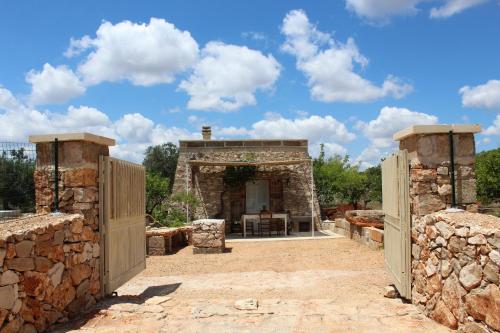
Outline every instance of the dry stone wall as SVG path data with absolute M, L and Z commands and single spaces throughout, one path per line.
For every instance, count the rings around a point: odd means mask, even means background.
M 99 234 L 91 229 L 84 229 L 86 225 L 84 217 L 80 214 L 64 215 L 46 215 L 11 221 L 0 224 L 0 332 L 42 332 L 55 323 L 61 323 L 81 312 L 91 308 L 100 297 Z
M 196 254 L 223 253 L 225 246 L 225 224 L 224 220 L 212 219 L 201 219 L 193 222 L 193 253 Z
M 448 134 L 424 134 L 411 136 L 400 141 L 400 150 L 406 149 L 409 153 L 410 169 L 410 194 L 411 212 L 415 217 L 422 216 L 445 209 L 451 205 L 451 196 L 452 190 L 450 172 L 450 147 Z M 475 150 L 474 137 L 472 133 L 464 133 L 462 134 L 454 134 L 456 197 L 457 203 L 470 211 L 477 212 L 476 195 L 476 187 L 474 166 L 475 160 Z
M 428 316 L 453 329 L 459 328 L 464 332 L 500 332 L 500 292 L 499 288 L 500 246 L 500 219 L 493 216 L 466 212 L 452 213 L 438 212 L 415 219 L 412 230 L 412 302 L 418 305 Z

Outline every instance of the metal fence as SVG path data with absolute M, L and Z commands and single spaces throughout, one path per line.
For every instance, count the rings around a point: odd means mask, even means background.
M 0 142 L 0 210 L 20 210 L 23 212 L 35 212 L 35 191 L 33 174 L 35 169 L 36 155 L 36 146 L 30 143 L 18 142 Z

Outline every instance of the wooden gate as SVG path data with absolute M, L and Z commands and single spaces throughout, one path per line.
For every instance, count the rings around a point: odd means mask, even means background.
M 104 244 L 101 250 L 101 272 L 104 272 L 101 282 L 101 289 L 105 295 L 110 294 L 145 268 L 146 247 L 145 242 L 145 171 L 143 166 L 106 156 L 101 156 L 99 165 L 100 179 L 100 199 L 100 222 L 101 238 Z
M 382 161 L 382 190 L 383 210 L 385 214 L 384 227 L 384 250 L 385 266 L 401 296 L 407 299 L 411 299 L 411 221 L 409 199 L 409 168 L 407 150 L 401 150 Z

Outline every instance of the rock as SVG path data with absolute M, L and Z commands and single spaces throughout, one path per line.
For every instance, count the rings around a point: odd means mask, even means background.
M 452 266 L 448 260 L 443 260 L 441 263 L 441 273 L 444 278 L 446 278 L 449 276 L 453 269 Z
M 92 257 L 95 258 L 99 257 L 100 255 L 100 247 L 99 243 L 94 243 L 92 246 Z
M 43 257 L 37 256 L 39 257 L 35 257 L 35 267 L 36 271 L 41 272 L 47 272 L 53 265 L 52 261 L 51 261 L 45 257 Z
M 33 248 L 34 242 L 32 241 L 25 240 L 20 242 L 15 245 L 17 258 L 18 257 L 23 257 L 21 258 L 29 257 Z
M 446 196 L 451 194 L 451 192 L 452 188 L 450 184 L 444 184 L 438 187 L 438 194 L 441 196 Z
M 65 268 L 63 263 L 59 262 L 51 268 L 48 272 L 48 276 L 54 288 L 58 286 L 60 284 L 64 270 L 64 268 Z
M 0 248 L 0 267 L 2 267 L 4 262 L 4 260 L 6 256 L 6 249 L 2 248 Z
M 444 222 L 440 221 L 435 224 L 435 225 L 441 235 L 447 240 L 455 233 L 455 228 Z
M 77 169 L 68 169 L 64 174 L 64 179 L 63 181 L 66 187 L 80 187 L 95 186 L 97 179 L 97 170 L 89 168 L 79 168 Z
M 432 260 L 428 258 L 427 263 L 425 267 L 425 271 L 428 278 L 436 273 L 436 267 L 432 264 Z
M 90 285 L 90 283 L 89 279 L 84 279 L 77 288 L 76 291 L 76 297 L 78 298 L 82 297 L 86 294 L 89 289 Z
M 418 215 L 426 215 L 435 212 L 439 211 L 445 208 L 445 204 L 438 195 L 428 193 L 426 194 L 418 195 L 415 200 L 415 203 L 418 208 Z
M 442 291 L 442 300 L 447 307 L 453 314 L 456 318 L 465 317 L 465 314 L 463 312 L 464 305 L 462 301 L 462 296 L 466 295 L 466 291 L 460 284 L 460 283 L 455 275 L 451 275 L 445 282 Z
M 0 287 L 0 308 L 9 310 L 13 307 L 16 300 L 18 298 L 17 285 L 6 285 L 8 286 L 4 286 Z
M 345 212 L 345 219 L 352 224 L 359 226 L 366 227 L 383 227 L 384 223 L 384 219 L 385 215 L 383 211 L 379 210 L 350 210 Z
M 75 297 L 76 293 L 76 289 L 72 286 L 72 282 L 70 277 L 67 273 L 64 274 L 61 282 L 54 290 L 51 296 L 47 301 L 54 306 L 57 310 L 62 311 L 66 306 L 72 302 Z
M 463 228 L 457 228 L 455 231 L 455 235 L 456 235 L 460 237 L 467 237 L 469 232 L 469 228 L 465 227 L 461 227 Z
M 437 168 L 437 174 L 440 175 L 448 175 L 448 167 L 441 166 Z
M 20 320 L 16 318 L 16 319 L 10 321 L 3 327 L 2 328 L 1 333 L 17 333 L 20 331 L 21 327 L 22 324 Z
M 71 225 L 71 229 L 70 229 L 72 233 L 76 234 L 80 234 L 82 232 L 83 228 L 83 220 L 79 219 L 75 220 L 74 220 Z
M 487 322 L 485 323 L 496 330 L 500 330 L 500 316 L 498 315 L 500 312 L 500 291 L 498 286 L 490 284 L 483 290 L 479 289 L 474 290 L 465 296 L 466 310 L 474 319 Z
M 469 322 L 460 328 L 459 333 L 489 333 L 489 331 L 481 325 L 479 323 L 473 322 Z
M 18 274 L 11 270 L 8 270 L 3 273 L 1 273 L 0 282 L 0 286 L 15 284 L 19 282 L 19 278 Z
M 481 267 L 477 263 L 473 262 L 473 263 L 467 265 L 461 269 L 459 277 L 460 282 L 464 286 L 466 290 L 471 290 L 476 287 L 480 285 L 482 276 Z
M 53 245 L 62 245 L 64 242 L 65 235 L 64 230 L 59 230 L 54 233 Z
M 480 245 L 487 244 L 487 242 L 485 236 L 481 234 L 478 234 L 478 235 L 471 237 L 468 239 L 468 243 L 471 244 L 476 245 Z
M 492 250 L 489 254 L 489 258 L 498 266 L 500 266 L 500 253 L 496 250 Z
M 21 330 L 20 333 L 36 333 L 38 332 L 34 325 L 33 325 L 29 323 L 24 325 L 23 326 Z
M 10 269 L 22 272 L 26 271 L 30 271 L 35 269 L 34 259 L 32 258 L 15 258 L 7 260 L 7 267 Z
M 452 313 L 446 306 L 443 301 L 439 301 L 436 305 L 435 309 L 432 313 L 431 317 L 438 322 L 452 329 L 456 329 L 458 327 L 458 323 L 457 320 Z
M 24 278 L 22 282 L 23 289 L 26 294 L 30 296 L 39 297 L 43 298 L 46 288 L 48 284 L 47 276 L 42 273 L 32 271 L 24 272 Z
M 255 299 L 243 299 L 235 301 L 234 306 L 236 309 L 241 310 L 257 310 L 258 306 L 258 301 Z
M 74 194 L 74 198 L 75 202 L 88 203 L 90 203 L 98 201 L 98 194 L 95 188 L 73 188 Z
M 488 281 L 490 282 L 498 285 L 500 281 L 499 272 L 499 267 L 495 265 L 492 261 L 488 260 L 483 269 L 484 278 Z
M 398 297 L 398 293 L 396 287 L 392 285 L 391 285 L 384 287 L 384 297 L 393 299 Z
M 435 241 L 437 245 L 439 245 L 443 247 L 446 247 L 447 243 L 447 242 L 443 237 L 439 236 L 438 236 Z
M 79 285 L 83 280 L 88 278 L 91 274 L 91 269 L 89 265 L 85 264 L 79 264 L 69 270 L 70 274 L 72 280 L 74 285 Z
M 438 233 L 437 228 L 434 226 L 426 226 L 425 230 L 425 234 L 426 234 L 428 238 L 433 239 L 435 239 L 437 237 Z

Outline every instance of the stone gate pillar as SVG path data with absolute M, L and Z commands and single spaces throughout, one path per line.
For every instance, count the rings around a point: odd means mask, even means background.
M 37 152 L 36 169 L 34 175 L 35 185 L 36 207 L 37 213 L 43 213 L 52 212 L 54 208 L 54 140 L 58 138 L 58 160 L 59 165 L 58 182 L 59 211 L 66 213 L 80 213 L 84 215 L 85 226 L 83 232 L 87 229 L 97 230 L 99 223 L 98 219 L 99 201 L 98 192 L 99 188 L 98 177 L 99 155 L 109 156 L 109 146 L 115 145 L 115 140 L 87 133 L 66 133 L 62 134 L 34 135 L 29 137 L 30 142 L 35 143 Z
M 410 166 L 410 195 L 411 215 L 419 217 L 451 207 L 452 197 L 449 131 L 453 132 L 453 137 L 456 195 L 456 202 L 459 208 L 463 208 L 470 211 L 477 211 L 476 196 L 475 165 L 475 147 L 474 134 L 480 131 L 480 125 L 415 125 L 394 134 L 394 140 L 399 141 L 399 149 L 407 149 Z

